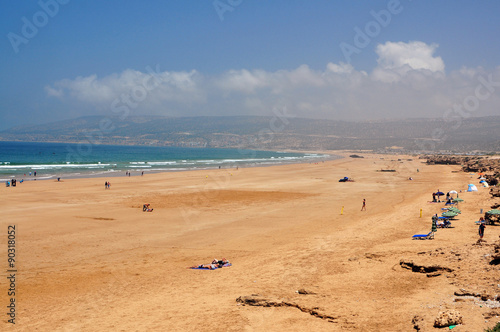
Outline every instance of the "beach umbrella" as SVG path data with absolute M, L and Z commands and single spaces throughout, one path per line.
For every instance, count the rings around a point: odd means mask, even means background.
M 458 208 L 454 207 L 450 207 L 449 209 L 448 207 L 448 211 L 454 212 L 458 214 L 462 213 L 461 212 Z
M 493 209 L 488 211 L 485 213 L 492 215 L 500 215 L 500 210 L 496 209 Z
M 443 192 L 439 191 L 435 193 L 437 194 L 435 195 L 442 196 L 440 195 L 445 195 Z
M 442 213 L 442 216 L 445 217 L 454 217 L 458 215 L 458 213 L 450 211 L 449 211 Z
M 451 194 L 458 194 L 457 191 L 453 190 L 448 192 Z
M 457 207 L 460 202 L 464 202 L 464 200 L 459 197 L 458 196 L 457 194 L 457 198 L 453 199 L 452 202 L 457 204 Z

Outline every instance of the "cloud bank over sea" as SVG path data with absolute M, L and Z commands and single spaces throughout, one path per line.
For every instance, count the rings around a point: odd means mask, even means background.
M 500 66 L 489 72 L 481 67 L 469 68 L 465 67 L 446 73 L 445 61 L 438 55 L 439 45 L 415 41 L 405 42 L 387 42 L 375 46 L 376 65 L 371 72 L 358 70 L 348 63 L 327 63 L 323 70 L 315 70 L 305 64 L 293 69 L 285 69 L 274 71 L 244 68 L 231 69 L 216 75 L 206 75 L 194 69 L 187 71 L 170 71 L 154 63 L 142 70 L 128 69 L 102 77 L 94 75 L 60 79 L 45 87 L 47 97 L 59 99 L 60 103 L 72 109 L 78 109 L 81 115 L 94 114 L 110 115 L 121 107 L 125 107 L 135 115 L 188 116 L 211 115 L 268 115 L 274 107 L 285 106 L 290 114 L 299 117 L 350 120 L 365 120 L 391 118 L 443 117 L 451 112 L 460 117 L 497 115 L 500 104 Z M 463 105 L 461 110 L 456 109 L 457 105 Z

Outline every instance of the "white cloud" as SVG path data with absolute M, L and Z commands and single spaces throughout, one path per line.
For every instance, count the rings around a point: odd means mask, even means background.
M 272 108 L 286 106 L 290 114 L 300 117 L 354 120 L 378 119 L 382 118 L 439 117 L 452 105 L 463 102 L 464 98 L 474 94 L 479 83 L 477 77 L 490 74 L 482 68 L 465 68 L 445 74 L 443 59 L 434 55 L 438 45 L 429 45 L 422 42 L 396 43 L 388 42 L 377 46 L 378 66 L 370 73 L 356 70 L 352 65 L 343 63 L 327 63 L 325 70 L 313 70 L 307 64 L 291 70 L 268 71 L 244 69 L 228 71 L 216 76 L 207 77 L 194 70 L 189 72 L 172 72 L 156 70 L 152 75 L 149 70 L 140 71 L 130 70 L 100 78 L 95 75 L 61 80 L 45 88 L 48 96 L 60 98 L 61 102 L 91 105 L 109 116 L 111 106 L 116 100 L 132 109 L 132 114 L 153 114 L 175 116 L 216 115 L 273 115 Z M 488 98 L 480 100 L 480 106 L 473 115 L 489 115 L 498 113 L 500 89 L 497 84 Z M 492 72 L 494 82 L 500 82 L 500 66 Z
M 407 65 L 412 69 L 427 69 L 431 71 L 439 71 L 444 72 L 444 63 L 441 57 L 434 57 L 433 55 L 438 46 L 437 44 L 428 45 L 422 42 L 417 41 L 413 41 L 408 43 L 400 42 L 387 42 L 384 44 L 377 45 L 376 52 L 379 55 L 378 64 L 384 68 L 398 68 Z
M 420 71 L 439 72 L 444 73 L 445 66 L 443 60 L 439 57 L 433 55 L 439 45 L 433 44 L 429 45 L 419 41 L 413 41 L 408 43 L 400 42 L 389 42 L 377 45 L 376 52 L 379 57 L 377 60 L 378 66 L 373 72 L 374 79 L 386 82 L 393 82 L 399 80 L 411 71 Z
M 328 63 L 327 66 L 327 70 L 333 73 L 344 74 L 350 74 L 354 71 L 354 67 L 350 64 L 343 63 L 341 62 L 340 64 Z
M 46 86 L 45 89 L 48 95 L 52 97 L 57 97 L 59 98 L 63 96 L 64 95 L 64 91 L 61 89 L 54 88 L 49 86 Z
M 234 91 L 239 91 L 245 93 L 253 93 L 257 89 L 262 88 L 268 86 L 268 76 L 266 72 L 261 70 L 257 70 L 251 71 L 244 69 L 240 70 L 231 70 L 224 74 L 222 76 L 220 79 L 216 80 L 216 84 L 223 90 Z
M 110 75 L 99 79 L 96 74 L 84 77 L 78 77 L 74 79 L 64 79 L 57 82 L 52 86 L 45 87 L 47 92 L 50 96 L 56 96 L 60 97 L 66 94 L 80 101 L 96 105 L 96 104 L 111 103 L 116 99 L 127 98 L 127 96 L 137 102 L 141 102 L 149 97 L 155 99 L 183 102 L 189 99 L 195 99 L 199 97 L 196 90 L 198 77 L 199 75 L 196 71 L 186 72 L 160 72 L 156 73 L 142 72 L 128 69 L 119 74 Z

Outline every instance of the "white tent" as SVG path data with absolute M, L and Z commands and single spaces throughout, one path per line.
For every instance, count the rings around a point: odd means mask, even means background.
M 466 191 L 471 192 L 478 191 L 477 187 L 473 184 L 469 184 L 468 186 L 468 190 Z

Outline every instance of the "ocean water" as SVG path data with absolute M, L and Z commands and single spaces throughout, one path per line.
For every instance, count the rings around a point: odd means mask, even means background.
M 36 172 L 36 179 L 69 178 L 120 175 L 130 172 L 132 176 L 150 172 L 180 171 L 204 169 L 263 166 L 289 163 L 316 162 L 333 158 L 329 155 L 309 153 L 298 153 L 267 151 L 231 149 L 192 148 L 170 147 L 133 146 L 92 145 L 57 143 L 19 142 L 0 142 L 0 181 L 4 181 L 14 178 L 18 179 L 33 180 Z

